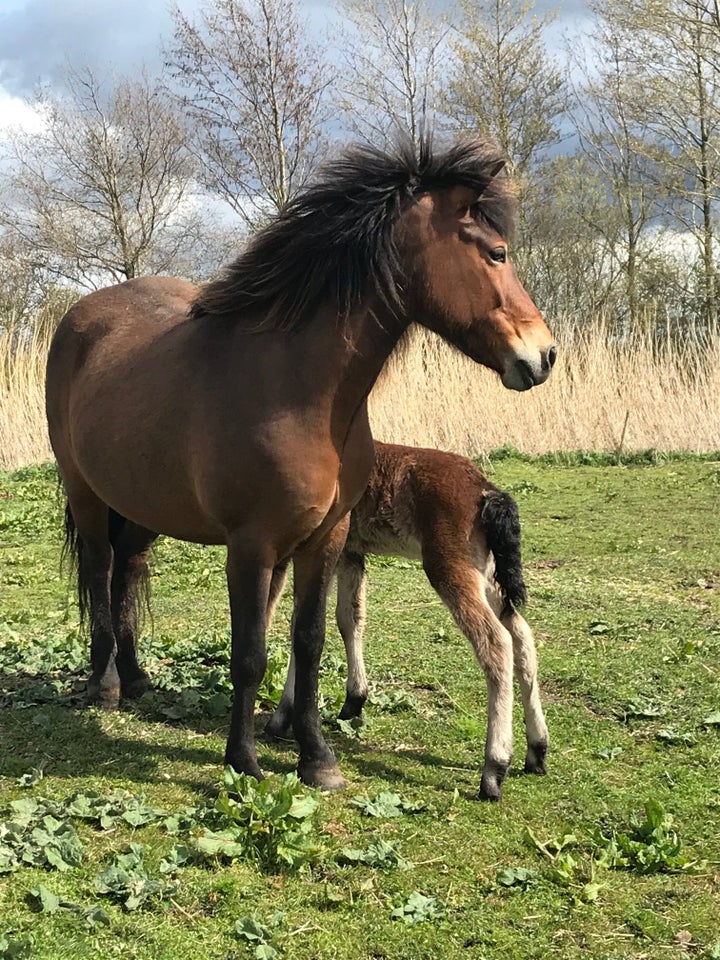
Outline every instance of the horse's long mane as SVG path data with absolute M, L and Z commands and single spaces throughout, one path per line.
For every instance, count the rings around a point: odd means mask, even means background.
M 252 238 L 246 249 L 216 279 L 202 286 L 191 308 L 191 317 L 197 320 L 229 320 L 245 325 L 250 332 L 272 329 L 292 330 L 305 323 L 322 304 L 329 302 L 342 318 L 372 290 L 391 311 L 402 311 L 402 269 L 392 230 L 404 208 L 416 197 L 429 191 L 463 185 L 478 192 L 477 214 L 506 237 L 511 233 L 514 203 L 509 177 L 498 174 L 504 159 L 493 144 L 478 139 L 462 142 L 435 153 L 430 135 L 424 135 L 416 149 L 408 140 L 387 153 L 370 146 L 352 145 L 321 168 L 318 177 Z

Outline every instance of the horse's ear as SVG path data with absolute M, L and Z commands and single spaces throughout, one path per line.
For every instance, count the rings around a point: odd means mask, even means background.
M 496 163 L 491 169 L 489 176 L 489 182 L 496 178 L 500 173 L 507 165 L 507 160 L 503 158 L 496 162 Z

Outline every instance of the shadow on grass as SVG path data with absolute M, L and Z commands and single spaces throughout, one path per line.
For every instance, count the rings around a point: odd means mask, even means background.
M 71 778 L 87 776 L 119 775 L 138 782 L 155 783 L 173 781 L 200 793 L 212 792 L 218 779 L 207 777 L 207 770 L 199 771 L 197 777 L 182 768 L 216 766 L 218 776 L 223 763 L 222 748 L 214 744 L 182 743 L 183 737 L 227 736 L 230 699 L 200 698 L 194 686 L 180 691 L 153 690 L 137 701 L 124 700 L 118 713 L 106 714 L 85 704 L 85 680 L 80 674 L 58 672 L 44 676 L 20 672 L 0 677 L 3 692 L 0 713 L 0 735 L 4 748 L 0 753 L 0 777 L 17 778 L 34 767 L 47 766 L 54 776 Z M 341 767 L 354 767 L 360 779 L 376 777 L 398 788 L 419 787 L 444 793 L 458 787 L 462 796 L 475 797 L 481 765 L 453 766 L 447 758 L 425 749 L 395 748 L 348 736 L 338 729 L 326 729 L 327 738 L 340 758 Z M 262 769 L 281 776 L 297 768 L 297 744 L 293 738 L 265 741 L 262 735 L 269 713 L 258 713 L 255 722 Z M 145 731 L 122 730 L 127 721 L 146 726 Z M 173 717 L 172 704 L 184 704 L 184 715 Z M 107 717 L 113 718 L 112 729 L 108 729 Z

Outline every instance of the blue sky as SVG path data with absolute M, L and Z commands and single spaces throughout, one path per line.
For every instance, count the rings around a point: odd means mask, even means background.
M 77 66 L 91 66 L 97 70 L 114 69 L 120 72 L 131 71 L 145 62 L 151 69 L 160 64 L 162 40 L 171 36 L 170 0 L 0 0 L 0 86 L 13 97 L 30 93 L 39 80 L 52 82 L 65 63 L 70 62 Z M 544 0 L 538 0 L 537 10 L 553 7 L 559 10 L 559 19 L 548 38 L 554 47 L 565 32 L 575 33 L 589 14 L 585 2 L 578 0 L 553 5 Z M 335 15 L 332 0 L 300 0 L 311 31 L 323 40 L 328 24 Z M 189 13 L 200 4 L 200 0 L 180 0 L 179 6 Z

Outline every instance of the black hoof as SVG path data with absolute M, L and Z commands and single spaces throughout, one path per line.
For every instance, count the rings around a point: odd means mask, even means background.
M 143 673 L 130 680 L 121 680 L 121 687 L 122 697 L 126 699 L 138 699 L 152 689 L 152 684 L 147 674 Z
M 267 722 L 261 736 L 266 740 L 290 739 L 291 735 L 291 724 L 290 720 L 286 720 L 284 716 L 274 713 Z
M 362 696 L 353 696 L 347 695 L 338 717 L 341 720 L 347 720 L 358 719 L 361 717 L 366 697 Z
M 487 763 L 483 771 L 480 788 L 478 794 L 479 799 L 483 801 L 494 802 L 500 801 L 502 796 L 502 785 L 508 769 L 509 764 L 492 763 Z
M 529 745 L 525 759 L 524 770 L 525 773 L 539 775 L 545 775 L 547 771 L 546 766 L 546 759 L 548 748 L 547 742 L 543 742 L 537 744 Z
M 324 791 L 332 791 L 345 789 L 347 784 L 336 763 L 305 761 L 301 760 L 298 765 L 298 776 L 306 785 L 319 788 Z
M 236 773 L 241 773 L 252 777 L 258 781 L 264 780 L 264 775 L 260 769 L 257 761 L 244 761 L 237 758 L 234 760 L 226 755 L 225 760 L 225 765 L 230 766 L 234 769 Z
M 105 685 L 101 685 L 100 681 L 91 677 L 87 683 L 86 697 L 88 705 L 97 706 L 106 711 L 114 711 L 119 709 L 121 693 L 120 683 L 109 686 Z

